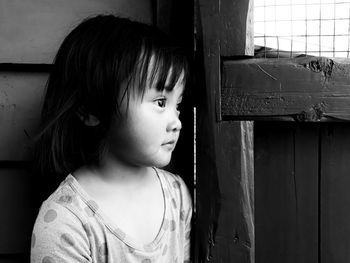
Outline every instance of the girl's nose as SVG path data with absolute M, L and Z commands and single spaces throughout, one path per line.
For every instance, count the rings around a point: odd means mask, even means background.
M 168 132 L 173 131 L 180 131 L 182 127 L 182 124 L 179 118 L 179 116 L 178 112 L 176 112 L 171 119 L 168 124 L 167 129 Z

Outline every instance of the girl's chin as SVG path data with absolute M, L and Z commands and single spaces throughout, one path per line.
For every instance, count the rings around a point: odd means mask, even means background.
M 162 168 L 166 166 L 170 163 L 171 159 L 171 153 L 169 153 L 168 156 L 163 156 L 165 157 L 160 160 L 158 160 L 151 166 L 154 166 L 158 168 Z
M 108 157 L 118 160 L 133 166 L 154 167 L 161 168 L 166 166 L 170 163 L 172 155 L 172 151 L 159 151 L 155 154 L 151 154 L 135 157 L 138 155 L 136 154 L 133 155 L 134 158 L 131 158 L 131 156 L 121 156 L 117 154 L 112 154 Z M 128 160 L 130 161 L 125 161 Z

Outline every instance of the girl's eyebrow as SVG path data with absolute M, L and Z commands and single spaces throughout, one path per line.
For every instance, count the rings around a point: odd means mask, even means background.
M 163 89 L 165 90 L 159 92 L 164 93 L 162 92 L 166 93 L 171 93 L 175 90 L 174 89 L 170 90 Z M 179 95 L 179 96 L 177 97 L 182 98 L 184 94 L 184 89 Z

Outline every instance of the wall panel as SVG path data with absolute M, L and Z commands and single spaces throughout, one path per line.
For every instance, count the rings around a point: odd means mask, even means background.
M 0 72 L 0 157 L 0 161 L 16 161 L 29 160 L 31 147 L 30 142 L 30 138 L 36 133 L 39 120 L 39 114 L 42 102 L 45 86 L 47 79 L 47 73 L 34 73 L 12 72 Z
M 345 263 L 350 262 L 350 171 L 350 125 L 347 123 L 337 123 L 332 125 L 328 124 L 324 127 L 322 134 L 322 138 L 321 185 L 320 189 L 321 203 L 320 208 L 321 238 L 320 252 L 321 254 L 321 262 L 334 263 Z
M 28 63 L 47 64 L 51 63 L 58 47 L 67 33 L 85 17 L 101 13 L 112 13 L 128 17 L 145 22 L 151 22 L 151 1 L 129 0 L 76 0 L 72 1 L 68 0 L 51 1 L 41 0 L 31 0 L 27 1 L 17 0 L 1 0 L 0 5 L 0 63 Z
M 255 122 L 255 140 L 254 144 L 255 164 L 255 217 L 256 263 L 263 263 L 267 262 L 274 263 L 280 262 L 289 263 L 318 263 L 318 153 L 318 127 L 314 125 L 300 124 L 284 122 Z
M 33 205 L 35 196 L 33 176 L 26 169 L 20 168 L 0 168 L 0 199 L 1 203 L 0 222 L 0 260 L 1 258 L 1 254 L 19 254 L 29 250 L 29 247 L 34 216 L 37 212 L 37 207 Z M 0 162 L 0 167 L 3 166 Z

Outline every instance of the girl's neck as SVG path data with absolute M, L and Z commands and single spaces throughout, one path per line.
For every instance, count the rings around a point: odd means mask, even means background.
M 101 174 L 106 180 L 117 180 L 118 182 L 123 181 L 131 181 L 136 180 L 138 181 L 143 178 L 147 177 L 152 169 L 151 167 L 139 166 L 128 163 L 120 160 L 111 155 L 108 155 L 102 160 L 100 168 Z
M 86 167 L 81 170 L 88 170 L 88 173 L 80 173 L 81 175 L 85 174 L 89 174 L 95 180 L 100 180 L 106 183 L 111 184 L 125 185 L 132 184 L 142 184 L 145 180 L 149 179 L 149 176 L 154 174 L 153 168 L 149 167 L 132 165 L 126 162 L 120 160 L 110 155 L 106 155 L 101 162 L 99 166 L 91 167 Z

